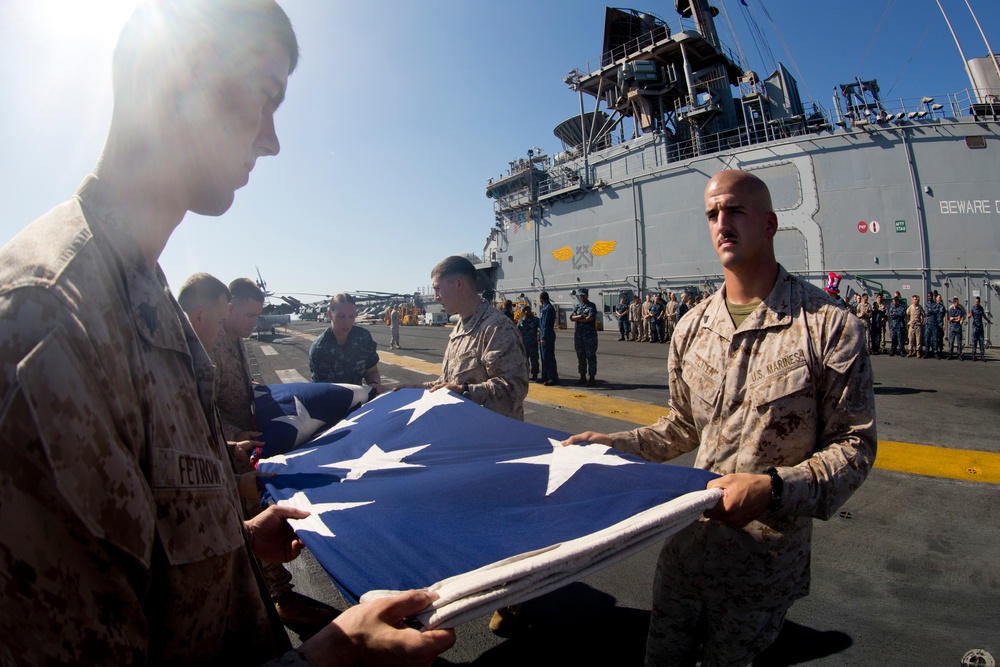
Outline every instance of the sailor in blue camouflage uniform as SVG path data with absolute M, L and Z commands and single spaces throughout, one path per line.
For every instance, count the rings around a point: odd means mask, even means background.
M 400 624 L 437 597 L 422 591 L 349 609 L 294 651 L 263 588 L 254 557 L 276 562 L 294 559 L 303 548 L 285 519 L 304 519 L 308 512 L 273 506 L 246 524 L 241 520 L 229 457 L 214 405 L 214 371 L 207 352 L 171 292 L 157 259 L 188 211 L 215 217 L 227 212 L 258 158 L 279 153 L 273 118 L 297 59 L 297 42 L 287 15 L 271 0 L 153 0 L 140 5 L 123 28 L 112 62 L 114 112 L 107 141 L 94 174 L 87 177 L 74 197 L 31 223 L 0 250 L 0 543 L 0 663 L 24 665 L 258 665 L 273 659 L 280 665 L 317 665 L 336 656 L 345 664 L 377 664 L 389 658 L 425 665 L 454 642 L 453 632 L 419 633 Z
M 791 603 L 809 593 L 812 520 L 830 518 L 863 482 L 874 463 L 877 443 L 872 371 L 862 323 L 819 289 L 786 272 L 776 261 L 773 240 L 779 224 L 765 183 L 746 172 L 723 171 L 711 178 L 704 194 L 709 233 L 726 275 L 723 287 L 678 322 L 669 353 L 670 412 L 652 426 L 611 434 L 587 432 L 570 437 L 562 444 L 599 443 L 658 463 L 697 449 L 695 466 L 721 474 L 706 486 L 724 491 L 718 505 L 665 542 L 656 567 L 645 665 L 701 665 L 708 667 L 747 665 L 778 636 Z
M 953 359 L 956 347 L 959 360 L 964 360 L 963 351 L 963 344 L 964 332 L 963 325 L 966 318 L 966 313 L 959 301 L 959 297 L 955 296 L 952 305 L 947 312 L 949 328 L 949 359 Z
M 527 357 L 527 363 L 531 373 L 530 381 L 539 381 L 538 375 L 539 371 L 539 342 L 540 320 L 533 313 L 531 307 L 526 305 L 523 308 L 521 317 L 516 326 L 521 335 Z
M 630 311 L 626 296 L 621 295 L 618 303 L 613 310 L 618 320 L 620 336 L 620 341 L 628 340 L 630 336 Z
M 578 301 L 570 318 L 575 324 L 574 345 L 578 360 L 578 369 L 580 376 L 576 386 L 595 386 L 596 382 L 598 338 L 596 329 L 597 313 L 596 306 L 589 299 L 589 290 L 585 288 L 577 289 Z
M 656 343 L 666 343 L 664 316 L 665 318 L 665 305 L 661 295 L 657 294 L 654 298 L 649 311 L 652 317 L 651 322 L 651 342 Z
M 368 330 L 355 324 L 357 311 L 353 298 L 345 292 L 332 297 L 327 314 L 330 326 L 314 340 L 309 351 L 309 363 L 312 381 L 361 385 L 363 381 L 380 393 L 384 390 L 382 385 L 378 367 L 379 357 L 376 350 L 377 345 Z
M 887 313 L 889 321 L 891 343 L 890 356 L 903 355 L 903 349 L 906 338 L 906 328 L 907 308 L 902 304 L 900 296 L 894 296 L 892 301 L 887 309 Z
M 925 334 L 925 353 L 924 358 L 929 358 L 935 355 L 938 359 L 942 359 L 943 343 L 941 339 L 942 325 L 945 315 L 945 309 L 941 297 L 938 293 L 928 305 L 926 309 Z
M 972 356 L 972 360 L 975 361 L 977 348 L 981 360 L 985 361 L 984 329 L 983 320 L 991 324 L 991 320 L 982 306 L 980 297 L 976 296 L 974 305 L 970 308 L 969 315 L 971 322 Z

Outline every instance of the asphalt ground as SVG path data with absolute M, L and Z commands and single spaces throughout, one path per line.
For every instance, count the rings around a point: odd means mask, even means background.
M 781 637 L 755 665 L 959 665 L 970 650 L 981 649 L 1000 659 L 1000 447 L 996 435 L 1000 430 L 1000 355 L 988 349 L 986 362 L 873 356 L 880 455 L 869 478 L 832 520 L 814 522 L 811 595 L 793 604 Z M 653 547 L 568 587 L 524 604 L 524 631 L 506 640 L 489 633 L 487 615 L 459 627 L 457 645 L 440 657 L 437 664 L 509 665 L 519 664 L 640 665 L 651 603 L 651 580 L 659 547 Z M 597 387 L 574 387 L 577 376 L 571 331 L 559 331 L 555 348 L 563 385 L 555 388 L 532 384 L 525 407 L 525 421 L 569 432 L 622 430 L 648 423 L 667 412 L 666 345 L 619 341 L 617 332 L 600 332 Z M 403 327 L 401 334 L 402 351 L 388 352 L 389 327 L 377 323 L 368 327 L 379 346 L 383 381 L 388 386 L 434 378 L 451 330 L 447 327 Z M 324 323 L 295 322 L 273 335 L 251 340 L 249 349 L 257 380 L 268 383 L 309 379 L 307 350 Z M 297 590 L 341 609 L 347 605 L 308 552 L 290 565 Z M 672 462 L 678 465 L 692 465 L 693 452 Z

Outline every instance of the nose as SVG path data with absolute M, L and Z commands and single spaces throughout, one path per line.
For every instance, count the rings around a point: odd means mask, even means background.
M 278 154 L 280 150 L 280 143 L 276 135 L 273 112 L 265 111 L 262 114 L 260 128 L 254 144 L 257 152 L 261 156 L 274 156 Z

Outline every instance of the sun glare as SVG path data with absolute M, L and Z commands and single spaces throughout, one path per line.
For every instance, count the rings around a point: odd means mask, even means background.
M 115 41 L 120 30 L 135 7 L 139 4 L 139 0 L 30 0 L 23 3 L 22 12 L 36 33 L 49 39 L 73 41 L 77 39 L 97 40 L 106 43 Z

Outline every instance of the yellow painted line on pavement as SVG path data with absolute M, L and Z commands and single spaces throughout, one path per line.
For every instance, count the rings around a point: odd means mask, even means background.
M 440 378 L 442 365 L 439 363 L 436 364 L 408 356 L 386 352 L 379 352 L 379 359 L 387 364 L 401 367 L 418 372 Z
M 956 449 L 890 441 L 879 441 L 876 463 L 877 468 L 921 475 L 995 484 L 1000 483 L 1000 454 L 973 450 Z
M 995 484 L 1000 484 L 1000 453 L 966 450 L 881 440 L 878 445 L 876 468 L 926 476 Z M 669 408 L 632 400 L 607 396 L 565 385 L 550 387 L 531 383 L 527 400 L 545 405 L 562 407 L 583 413 L 610 418 L 638 425 L 652 424 L 669 412 Z M 440 365 L 407 356 L 381 352 L 379 357 L 387 363 L 434 376 L 440 376 Z M 588 424 L 580 423 L 580 430 L 587 430 Z
M 628 399 L 618 398 L 577 389 L 577 387 L 549 386 L 530 384 L 527 400 L 539 403 L 566 408 L 581 412 L 615 419 L 639 425 L 653 424 L 669 412 L 668 408 Z M 581 430 L 587 430 L 587 424 L 581 424 Z

